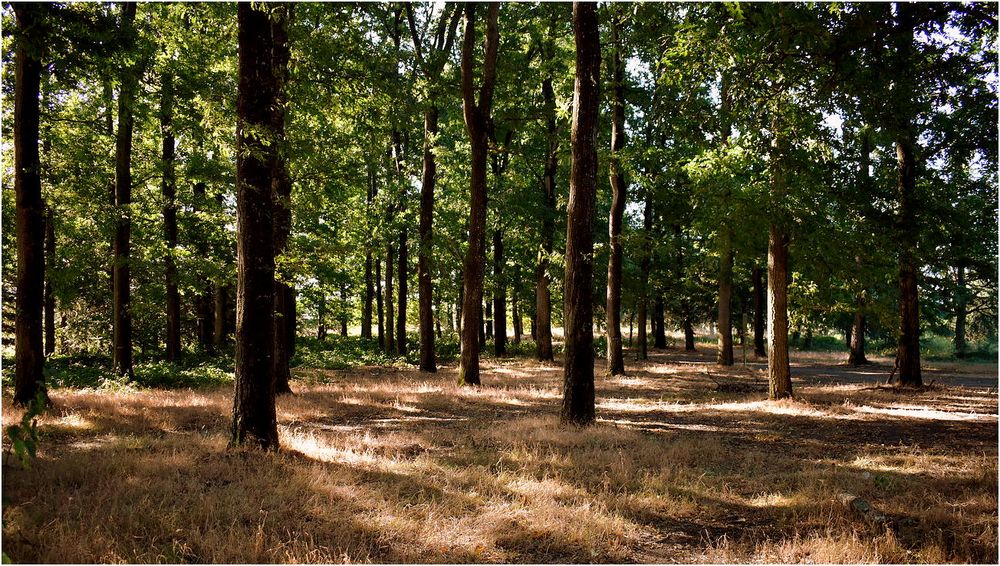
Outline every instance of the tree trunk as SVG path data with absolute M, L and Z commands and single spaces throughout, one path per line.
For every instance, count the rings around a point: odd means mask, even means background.
M 959 264 L 956 269 L 956 287 L 954 299 L 955 311 L 955 327 L 954 346 L 956 358 L 964 358 L 967 352 L 966 331 L 967 309 L 967 293 L 965 269 L 965 265 Z
M 268 138 L 276 95 L 272 69 L 271 26 L 265 7 L 242 2 L 238 7 L 239 75 L 237 115 L 237 271 L 238 275 L 234 407 L 230 446 L 250 446 L 266 450 L 278 450 L 273 369 L 274 339 L 274 284 L 273 205 L 271 180 L 274 145 Z
M 326 313 L 326 298 L 325 293 L 321 292 L 318 302 L 317 311 L 317 338 L 321 341 L 325 341 L 327 336 L 327 331 L 325 323 Z
M 348 336 L 348 326 L 349 322 L 348 317 L 348 295 L 347 297 L 348 290 L 346 284 L 342 283 L 340 289 L 341 308 L 340 311 L 340 335 L 344 337 Z
M 536 342 L 537 360 L 542 361 L 553 361 L 551 321 L 550 261 L 554 246 L 556 203 L 555 185 L 558 168 L 559 135 L 557 130 L 556 107 L 552 76 L 546 76 L 542 82 L 542 92 L 546 124 L 547 154 L 542 183 L 544 208 L 542 216 L 541 243 L 536 269 L 536 299 L 533 338 Z M 552 61 L 555 57 L 553 36 L 556 23 L 553 16 L 549 29 L 549 34 L 544 51 L 547 61 Z
M 782 213 L 778 210 L 772 218 L 769 230 L 767 291 L 768 315 L 767 323 L 768 333 L 768 356 L 769 398 L 773 400 L 792 396 L 792 391 L 788 347 L 788 322 L 787 299 L 789 247 L 789 237 L 783 225 Z M 788 151 L 786 140 L 781 132 L 781 124 L 776 112 L 772 121 L 773 138 L 770 156 L 770 189 L 772 201 L 783 204 L 786 194 L 786 174 L 783 161 Z
M 498 357 L 505 356 L 507 343 L 506 306 L 506 287 L 503 270 L 504 262 L 504 253 L 501 229 L 495 229 L 493 236 L 493 247 L 495 288 L 493 300 L 494 338 L 494 354 Z
M 214 315 L 213 342 L 214 347 L 218 350 L 224 345 L 226 332 L 226 314 L 227 310 L 226 293 L 226 286 L 220 282 L 216 282 L 214 296 L 215 300 Z
M 732 300 L 731 302 L 733 265 L 732 236 L 731 230 L 727 227 L 722 227 L 719 234 L 720 240 L 720 254 L 718 308 L 718 342 L 717 365 L 730 366 L 734 364 L 733 344 L 731 318 Z
M 574 2 L 573 15 L 576 50 L 576 71 L 571 139 L 572 155 L 567 221 L 564 317 L 565 337 L 564 389 L 561 416 L 563 422 L 584 425 L 592 423 L 595 417 L 594 361 L 593 340 L 593 243 L 596 201 L 597 147 L 601 52 L 596 3 Z
M 514 334 L 513 341 L 514 344 L 520 344 L 521 342 L 523 331 L 523 322 L 521 319 L 517 289 L 520 288 L 517 281 L 515 282 L 514 291 L 511 298 L 511 308 L 513 324 L 513 330 Z
M 130 279 L 131 192 L 132 188 L 131 162 L 134 100 L 138 80 L 136 68 L 124 67 L 120 79 L 121 83 L 118 101 L 118 129 L 116 143 L 116 174 L 115 195 L 117 218 L 114 248 L 113 339 L 114 346 L 113 367 L 116 375 L 133 377 L 132 329 Z M 136 11 L 136 3 L 122 3 L 121 33 L 127 44 L 131 44 L 132 27 Z
M 162 75 L 160 120 L 162 139 L 162 185 L 164 234 L 167 251 L 164 258 L 165 266 L 166 308 L 166 360 L 171 361 L 179 360 L 181 353 L 181 333 L 180 298 L 177 282 L 177 274 L 174 255 L 178 241 L 177 210 L 175 201 L 176 191 L 175 164 L 175 138 L 172 124 L 173 110 L 173 76 L 169 70 Z
M 765 318 L 764 313 L 766 301 L 763 280 L 763 269 L 755 265 L 752 269 L 753 293 L 753 307 L 754 353 L 755 357 L 760 358 L 766 357 L 765 340 Z
M 619 163 L 619 152 L 623 149 L 625 142 L 625 121 L 624 74 L 620 33 L 622 10 L 617 5 L 612 16 L 611 28 L 613 48 L 612 67 L 612 112 L 611 155 L 609 159 L 609 173 L 612 190 L 611 208 L 609 214 L 609 256 L 607 276 L 606 314 L 607 320 L 607 375 L 625 375 L 622 339 L 621 322 L 622 269 L 623 253 L 621 239 L 623 217 L 627 195 L 627 185 Z
M 399 239 L 398 266 L 398 306 L 396 318 L 397 322 L 396 341 L 396 352 L 400 355 L 404 356 L 408 353 L 407 334 L 408 267 L 408 239 L 407 228 L 400 230 Z
M 52 207 L 47 207 L 45 217 L 45 253 L 44 296 L 44 323 L 45 331 L 44 352 L 47 357 L 55 352 L 55 301 L 52 283 L 51 279 L 55 271 L 55 260 L 56 246 L 54 226 L 54 213 Z
M 643 360 L 648 359 L 648 338 L 647 334 L 649 295 L 649 280 L 651 264 L 650 252 L 652 245 L 652 191 L 647 187 L 645 191 L 643 221 L 643 232 L 645 240 L 645 249 L 641 251 L 640 268 L 641 276 L 641 294 L 639 303 L 638 322 L 638 359 Z
M 484 297 L 484 301 L 485 317 L 483 321 L 484 336 L 486 340 L 492 339 L 494 338 L 493 329 L 493 302 Z
M 654 304 L 654 339 L 655 347 L 659 349 L 666 349 L 665 324 L 665 308 L 662 294 L 658 293 Z
M 386 342 L 384 334 L 384 316 L 382 287 L 381 260 L 377 255 L 374 260 L 375 266 L 375 296 L 377 316 L 377 340 L 380 348 L 386 350 Z
M 44 204 L 41 193 L 39 142 L 40 105 L 39 101 L 42 67 L 38 54 L 45 42 L 40 31 L 47 6 L 15 3 L 14 7 L 19 35 L 16 44 L 14 111 L 15 191 L 17 261 L 17 275 L 15 333 L 15 382 L 14 403 L 21 406 L 29 405 L 39 394 L 46 396 L 44 380 L 43 309 L 45 259 L 44 254 Z
M 485 264 L 485 232 L 487 197 L 486 173 L 488 150 L 488 129 L 491 122 L 492 97 L 495 85 L 497 52 L 499 39 L 497 27 L 498 3 L 490 4 L 488 8 L 483 74 L 478 103 L 475 99 L 474 81 L 475 23 L 475 4 L 469 3 L 466 7 L 464 36 L 461 67 L 464 118 L 471 145 L 471 167 L 469 233 L 469 245 L 463 266 L 464 282 L 464 295 L 461 357 L 457 382 L 462 385 L 480 385 L 479 350 L 476 333 L 481 326 L 479 316 L 482 301 Z
M 385 306 L 386 312 L 385 341 L 384 348 L 387 353 L 391 353 L 395 351 L 395 332 L 394 309 L 395 309 L 393 283 L 393 275 L 395 268 L 395 251 L 393 243 L 388 243 L 386 250 L 385 289 Z
M 868 363 L 865 353 L 865 343 L 866 319 L 860 304 L 855 312 L 853 325 L 849 331 L 850 337 L 850 350 L 848 363 L 853 366 L 862 365 Z
M 374 287 L 372 267 L 372 253 L 367 251 L 365 261 L 365 271 L 364 275 L 365 279 L 364 295 L 362 305 L 361 337 L 367 339 L 372 339 L 372 323 L 374 292 Z
M 685 351 L 696 351 L 695 342 L 695 338 L 693 326 L 690 313 L 686 312 L 684 316 L 683 324 L 683 328 L 685 339 Z
M 290 54 L 287 27 L 294 4 L 288 3 L 278 3 L 273 6 L 271 21 L 272 45 L 271 49 L 274 78 L 275 102 L 272 111 L 272 128 L 276 146 L 273 154 L 272 167 L 271 190 L 273 202 L 273 219 L 274 255 L 277 259 L 286 252 L 291 229 L 291 217 L 290 200 L 292 182 L 286 166 L 285 119 L 287 100 L 286 87 Z M 291 394 L 289 365 L 291 354 L 288 335 L 294 336 L 295 321 L 294 314 L 294 298 L 292 286 L 279 275 L 275 280 L 273 298 L 274 304 L 273 367 L 276 394 Z
M 433 324 L 433 286 L 430 265 L 431 254 L 433 249 L 432 238 L 432 229 L 435 187 L 436 183 L 436 163 L 433 144 L 438 135 L 438 107 L 432 103 L 425 111 L 424 130 L 424 146 L 419 229 L 420 243 L 418 261 L 418 292 L 420 335 L 420 371 L 436 372 L 436 366 Z
M 898 87 L 893 94 L 894 116 L 893 132 L 895 137 L 897 160 L 897 187 L 898 209 L 896 219 L 896 230 L 899 253 L 899 298 L 900 328 L 896 361 L 898 368 L 900 385 L 914 387 L 922 386 L 920 358 L 920 329 L 918 287 L 916 197 L 915 193 L 916 175 L 916 159 L 915 154 L 917 139 L 913 122 L 915 118 L 913 114 L 911 61 L 913 48 L 915 22 L 914 7 L 906 3 L 896 3 L 895 70 Z

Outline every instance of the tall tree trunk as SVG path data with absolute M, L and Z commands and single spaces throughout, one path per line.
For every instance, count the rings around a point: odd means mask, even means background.
M 776 216 L 772 218 L 769 230 L 767 291 L 768 315 L 767 321 L 768 337 L 768 355 L 769 399 L 778 399 L 792 396 L 792 389 L 788 349 L 788 322 L 787 299 L 789 247 L 789 237 L 784 227 L 781 213 L 777 211 Z M 783 161 L 788 150 L 786 141 L 782 134 L 779 120 L 776 113 L 772 123 L 772 131 L 775 132 L 770 155 L 770 188 L 772 202 L 784 204 L 786 189 L 786 175 Z
M 226 285 L 221 282 L 216 282 L 214 297 L 215 301 L 214 314 L 213 345 L 218 351 L 224 345 L 226 333 L 226 314 L 227 310 L 226 291 Z
M 763 269 L 755 265 L 752 269 L 753 295 L 753 309 L 754 353 L 755 357 L 762 358 L 767 356 L 765 346 L 765 318 L 764 313 L 766 301 L 763 280 Z
M 601 52 L 596 3 L 574 2 L 573 17 L 576 48 L 576 68 L 571 139 L 572 155 L 570 178 L 570 193 L 567 210 L 566 263 L 564 291 L 565 351 L 563 403 L 560 417 L 563 422 L 585 425 L 592 423 L 595 417 L 594 361 L 593 340 L 593 243 L 596 203 L 597 147 Z
M 399 239 L 398 268 L 398 299 L 396 345 L 396 352 L 400 355 L 406 355 L 408 351 L 407 338 L 407 311 L 408 289 L 408 254 L 407 229 L 403 228 L 400 232 Z
M 666 349 L 665 322 L 665 308 L 662 294 L 658 291 L 654 305 L 654 339 L 655 347 L 659 349 Z
M 607 319 L 607 374 L 612 375 L 625 375 L 621 327 L 622 268 L 623 254 L 621 236 L 623 217 L 627 195 L 627 186 L 619 161 L 619 152 L 623 149 L 625 142 L 625 122 L 624 73 L 620 32 L 622 13 L 620 6 L 616 6 L 612 16 L 611 28 L 613 49 L 612 64 L 612 112 L 611 155 L 609 159 L 609 173 L 612 190 L 611 208 L 609 214 L 609 257 L 607 275 L 606 315 Z
M 436 182 L 436 163 L 433 144 L 438 135 L 438 107 L 432 103 L 425 111 L 424 128 L 424 145 L 419 232 L 420 241 L 418 261 L 418 292 L 420 335 L 420 371 L 436 372 L 436 366 L 433 324 L 433 285 L 431 276 L 430 261 L 432 250 L 432 229 L 434 201 L 434 193 Z
M 442 312 L 440 302 L 440 293 L 434 295 L 434 299 L 433 303 L 434 309 L 434 314 L 433 318 L 436 331 L 436 338 L 441 339 L 443 335 L 442 334 L 441 318 Z
M 557 130 L 556 107 L 552 76 L 546 75 L 542 82 L 542 87 L 547 143 L 547 154 L 542 183 L 544 209 L 542 217 L 541 234 L 541 242 L 536 269 L 536 293 L 533 338 L 536 342 L 537 360 L 542 361 L 553 361 L 551 321 L 550 261 L 554 246 L 556 207 L 556 194 L 555 185 L 558 168 L 559 135 Z M 547 40 L 543 51 L 548 62 L 555 58 L 554 38 L 556 22 L 554 16 L 550 21 Z
M 325 293 L 321 292 L 318 302 L 317 311 L 317 338 L 321 341 L 325 341 L 327 336 L 327 331 L 325 322 L 326 316 L 326 298 Z
M 116 175 L 115 194 L 117 218 L 114 248 L 113 339 L 114 345 L 113 368 L 117 375 L 133 377 L 132 329 L 130 279 L 131 192 L 132 188 L 131 162 L 134 100 L 138 80 L 137 69 L 127 66 L 122 68 L 121 83 L 118 100 L 118 129 L 116 143 Z M 131 45 L 132 27 L 136 11 L 136 3 L 122 3 L 121 32 L 127 45 Z
M 513 324 L 513 330 L 514 334 L 513 341 L 514 344 L 520 344 L 522 339 L 523 329 L 523 323 L 519 306 L 518 294 L 517 290 L 521 287 L 515 282 L 511 299 L 511 308 Z
M 648 186 L 645 191 L 643 221 L 643 232 L 646 244 L 641 252 L 640 267 L 640 274 L 641 294 L 639 303 L 638 322 L 638 359 L 643 360 L 648 359 L 648 338 L 647 334 L 649 295 L 649 281 L 651 262 L 650 252 L 652 241 L 652 194 Z
M 721 227 L 720 232 L 720 254 L 718 306 L 718 342 L 717 365 L 730 366 L 734 364 L 732 329 L 731 319 L 732 299 L 731 301 L 733 268 L 732 235 L 731 230 L 727 227 Z
M 366 252 L 365 267 L 364 295 L 362 305 L 361 337 L 367 339 L 372 339 L 372 324 L 374 293 L 374 287 L 372 265 L 372 256 L 371 251 Z
M 381 259 L 377 255 L 374 260 L 375 266 L 375 293 L 377 321 L 377 340 L 380 348 L 386 349 L 386 342 L 384 334 L 384 318 L 381 269 Z
M 395 251 L 393 243 L 389 243 L 386 248 L 385 291 L 385 306 L 386 312 L 385 341 L 384 348 L 387 353 L 391 353 L 395 351 L 395 333 L 394 308 L 395 310 L 393 283 L 393 275 L 395 268 Z
M 896 217 L 896 229 L 899 254 L 899 298 L 900 328 L 896 360 L 899 373 L 899 383 L 904 386 L 922 387 L 920 356 L 920 329 L 918 287 L 916 197 L 915 193 L 916 173 L 916 151 L 917 137 L 913 122 L 915 118 L 912 97 L 913 91 L 911 65 L 915 26 L 915 8 L 908 3 L 896 3 L 895 70 L 898 88 L 893 93 L 894 117 L 893 131 L 895 138 L 897 161 L 897 187 L 898 209 Z
M 341 283 L 340 290 L 341 307 L 340 312 L 340 333 L 342 337 L 348 336 L 348 326 L 349 322 L 348 311 L 348 291 L 346 283 Z
M 683 322 L 682 324 L 685 338 L 685 351 L 695 351 L 695 338 L 693 326 L 689 309 L 686 309 L 685 312 Z
M 967 351 L 966 334 L 967 306 L 966 267 L 960 263 L 956 269 L 956 286 L 954 298 L 955 312 L 955 324 L 954 347 L 956 357 L 961 358 L 965 357 Z
M 502 232 L 499 228 L 494 231 L 493 238 L 494 271 L 495 287 L 493 302 L 494 336 L 494 352 L 497 357 L 506 356 L 507 336 L 506 313 L 506 284 L 503 271 L 504 262 Z
M 207 352 L 212 353 L 212 330 L 213 312 L 212 288 L 206 279 L 206 285 L 195 297 L 195 306 L 197 322 L 197 336 L 199 345 Z M 206 184 L 198 181 L 193 188 L 194 201 L 193 210 L 197 215 L 208 202 L 206 191 Z M 207 242 L 201 237 L 195 244 L 197 253 L 202 257 L 207 257 L 209 251 Z
M 274 284 L 273 205 L 271 180 L 274 144 L 269 140 L 276 95 L 272 67 L 271 23 L 265 7 L 241 2 L 238 8 L 239 71 L 237 118 L 237 269 L 238 273 L 234 405 L 230 446 L 250 446 L 266 450 L 278 450 L 273 367 L 274 343 Z
M 481 325 L 479 315 L 482 302 L 485 261 L 485 234 L 487 195 L 486 176 L 489 128 L 491 121 L 492 100 L 496 77 L 496 65 L 499 36 L 497 26 L 498 4 L 494 3 L 488 7 L 483 75 L 477 103 L 474 86 L 475 18 L 475 4 L 471 3 L 466 6 L 461 68 L 464 118 L 471 145 L 471 167 L 469 233 L 469 245 L 463 266 L 464 282 L 464 295 L 461 357 L 457 382 L 462 385 L 480 385 L 479 351 L 477 332 Z
M 175 201 L 176 191 L 175 162 L 175 139 L 172 122 L 173 114 L 173 74 L 166 70 L 161 79 L 161 97 L 160 120 L 162 139 L 162 185 L 164 234 L 167 251 L 164 258 L 165 266 L 166 308 L 166 360 L 171 361 L 179 360 L 181 353 L 181 331 L 180 298 L 177 282 L 177 274 L 174 254 L 178 241 L 177 210 Z
M 45 253 L 44 296 L 44 325 L 45 329 L 44 340 L 44 349 L 45 357 L 55 353 L 55 300 L 51 278 L 55 271 L 55 260 L 56 246 L 54 226 L 54 213 L 52 207 L 47 207 L 45 217 Z
M 44 381 L 43 306 L 45 261 L 44 252 L 44 204 L 41 193 L 39 142 L 40 105 L 39 101 L 42 67 L 39 57 L 45 42 L 41 32 L 47 5 L 15 3 L 14 7 L 19 35 L 15 49 L 14 135 L 17 274 L 15 331 L 15 404 L 25 406 L 32 402 L 39 393 L 47 397 Z
M 861 303 L 855 312 L 853 325 L 850 330 L 850 350 L 848 364 L 855 366 L 869 363 L 865 354 L 865 344 L 866 318 L 863 312 Z
M 287 29 L 294 3 L 280 3 L 273 6 L 271 22 L 272 45 L 271 49 L 272 65 L 274 75 L 275 103 L 272 112 L 272 129 L 276 145 L 272 162 L 271 193 L 273 201 L 273 219 L 274 255 L 277 259 L 286 252 L 291 229 L 291 216 L 290 200 L 292 182 L 286 166 L 285 119 L 287 100 L 286 87 L 290 54 Z M 295 321 L 294 316 L 294 293 L 291 284 L 279 277 L 275 278 L 273 299 L 274 303 L 273 368 L 276 395 L 291 393 L 289 365 L 291 354 L 288 336 L 294 336 Z

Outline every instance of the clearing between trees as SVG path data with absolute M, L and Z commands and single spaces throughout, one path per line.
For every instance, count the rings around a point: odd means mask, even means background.
M 456 364 L 443 364 L 435 376 L 414 368 L 368 367 L 344 370 L 293 369 L 293 395 L 277 399 L 281 452 L 229 450 L 232 386 L 182 390 L 134 390 L 52 389 L 53 410 L 39 418 L 38 456 L 29 473 L 5 454 L 3 489 L 7 504 L 3 535 L 5 552 L 17 562 L 833 562 L 997 562 L 997 365 L 933 362 L 924 369 L 928 390 L 880 388 L 893 367 L 889 358 L 858 368 L 840 365 L 833 354 L 792 353 L 795 399 L 768 402 L 766 372 L 759 365 L 718 367 L 711 353 L 653 350 L 649 361 L 637 362 L 628 350 L 629 375 L 603 378 L 603 360 L 597 361 L 597 424 L 585 429 L 559 425 L 562 367 L 518 358 L 483 360 L 481 388 L 458 387 Z M 21 413 L 4 394 L 4 426 L 18 422 Z M 867 515 L 841 502 L 847 493 L 874 508 Z

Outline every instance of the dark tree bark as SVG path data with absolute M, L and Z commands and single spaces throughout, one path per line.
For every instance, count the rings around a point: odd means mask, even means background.
M 238 11 L 239 64 L 237 150 L 237 270 L 238 274 L 234 406 L 230 446 L 250 446 L 266 450 L 276 450 L 278 446 L 273 368 L 274 340 L 274 269 L 272 174 L 274 145 L 266 138 L 272 126 L 272 108 L 276 102 L 272 57 L 271 23 L 265 8 L 249 3 L 239 3 Z
M 420 351 L 420 370 L 433 373 L 436 369 L 433 323 L 433 287 L 430 260 L 433 249 L 433 220 L 434 194 L 436 183 L 436 161 L 433 145 L 438 133 L 438 109 L 436 101 L 438 95 L 437 82 L 451 49 L 462 10 L 454 4 L 446 5 L 439 18 L 434 42 L 425 56 L 420 35 L 417 31 L 412 5 L 407 3 L 405 8 L 414 48 L 418 68 L 434 86 L 430 91 L 425 112 L 423 146 L 423 165 L 421 185 L 418 262 L 418 288 Z
M 397 316 L 396 349 L 397 354 L 405 356 L 408 351 L 406 329 L 407 311 L 408 289 L 408 254 L 407 229 L 400 230 L 399 241 L 398 264 L 398 305 Z
M 376 287 L 375 294 L 377 317 L 377 340 L 380 348 L 386 349 L 386 342 L 384 334 L 384 318 L 381 269 L 381 260 L 377 255 L 374 260 L 375 264 L 375 283 Z
M 719 250 L 720 256 L 718 286 L 718 309 L 717 313 L 718 341 L 717 365 L 730 366 L 734 364 L 733 340 L 732 335 L 732 302 L 733 268 L 734 261 L 732 245 L 733 232 L 728 218 L 724 218 L 723 223 L 719 228 Z M 723 124 L 720 138 L 722 147 L 728 146 L 731 132 L 731 126 L 729 122 L 730 112 L 729 82 L 725 76 L 722 82 L 720 97 L 722 102 L 720 112 Z M 730 206 L 731 194 L 727 187 L 723 196 L 724 209 L 726 214 Z
M 226 338 L 227 286 L 220 282 L 215 282 L 214 303 L 213 345 L 218 351 L 224 345 Z
M 367 251 L 365 261 L 365 287 L 362 305 L 361 338 L 372 339 L 372 323 L 374 292 L 374 287 L 372 265 L 372 256 L 371 251 Z
M 348 327 L 349 321 L 347 308 L 348 304 L 348 289 L 346 283 L 342 283 L 340 287 L 340 292 L 341 306 L 340 313 L 341 311 L 340 320 L 340 335 L 345 338 L 348 334 Z
M 45 254 L 44 297 L 44 321 L 45 333 L 44 352 L 46 357 L 55 352 L 55 300 L 51 278 L 55 271 L 55 260 L 56 246 L 54 224 L 54 213 L 52 207 L 47 207 L 45 215 Z
M 895 139 L 897 159 L 897 190 L 898 206 L 896 218 L 896 230 L 899 253 L 899 298 L 900 328 L 896 360 L 900 385 L 912 387 L 922 387 L 920 356 L 920 330 L 918 290 L 917 229 L 916 209 L 918 205 L 915 194 L 916 174 L 916 153 L 917 137 L 914 126 L 915 112 L 913 108 L 912 93 L 914 89 L 911 65 L 914 38 L 915 18 L 914 7 L 908 3 L 896 3 L 895 64 L 896 83 L 893 93 L 893 120 L 892 129 Z
M 321 293 L 318 301 L 317 312 L 317 338 L 321 341 L 325 341 L 327 336 L 327 331 L 325 322 L 326 316 L 326 298 L 325 293 Z
M 176 194 L 175 159 L 175 139 L 172 122 L 173 114 L 173 75 L 168 71 L 162 75 L 160 119 L 162 142 L 162 185 L 164 234 L 167 252 L 164 258 L 165 266 L 166 308 L 166 360 L 177 361 L 181 355 L 181 330 L 180 297 L 177 282 L 177 273 L 174 255 L 178 240 L 177 209 L 175 200 Z
M 14 403 L 20 406 L 27 406 L 40 394 L 46 396 L 44 380 L 43 307 L 45 259 L 44 254 L 44 204 L 41 193 L 39 142 L 40 105 L 39 101 L 42 67 L 39 51 L 44 47 L 43 22 L 49 7 L 41 4 L 14 3 L 14 7 L 19 35 L 15 49 L 14 132 L 16 232 L 17 238 L 17 279 L 15 327 L 15 382 Z
M 967 302 L 966 269 L 964 265 L 960 263 L 956 269 L 956 287 L 954 296 L 955 314 L 955 324 L 954 347 L 956 357 L 961 358 L 965 357 L 967 350 L 966 333 L 967 309 Z
M 647 337 L 649 294 L 649 279 L 651 264 L 650 254 L 652 233 L 652 195 L 648 187 L 645 191 L 643 221 L 643 233 L 647 244 L 641 252 L 640 266 L 641 288 L 641 295 L 639 303 L 638 322 L 638 359 L 643 360 L 648 359 L 648 335 Z
M 685 339 L 685 351 L 696 351 L 695 342 L 695 338 L 692 320 L 689 312 L 686 312 L 682 323 Z
M 513 330 L 514 334 L 513 341 L 514 344 L 520 344 L 522 339 L 523 329 L 523 323 L 519 306 L 519 300 L 517 291 L 520 287 L 517 281 L 516 283 L 515 281 L 514 290 L 511 297 L 511 308 L 513 324 Z
M 783 224 L 782 212 L 778 212 L 772 217 L 769 229 L 767 291 L 767 309 L 769 398 L 773 400 L 792 396 L 792 391 L 788 347 L 788 322 L 787 299 L 789 247 L 789 237 Z M 786 191 L 786 181 L 783 160 L 788 150 L 786 141 L 781 132 L 779 119 L 775 116 L 771 130 L 776 133 L 772 143 L 770 159 L 770 185 L 772 202 L 783 203 Z
M 492 302 L 488 299 L 484 297 L 484 302 L 485 316 L 483 319 L 483 331 L 484 343 L 485 345 L 485 340 L 494 339 L 493 330 L 493 313 Z
M 570 193 L 567 210 L 566 263 L 564 291 L 565 351 L 563 403 L 561 413 L 561 421 L 581 425 L 591 424 L 595 417 L 593 329 L 593 240 L 596 209 L 598 112 L 600 101 L 600 68 L 601 56 L 596 3 L 574 2 L 573 17 L 576 48 L 576 71 L 571 139 L 572 147 L 572 160 L 570 176 Z
M 866 318 L 862 310 L 861 305 L 859 305 L 855 313 L 853 325 L 850 330 L 850 350 L 848 364 L 855 366 L 869 363 L 865 354 L 865 344 Z
M 619 152 L 623 149 L 625 142 L 625 125 L 624 70 L 620 33 L 622 10 L 617 5 L 612 16 L 611 28 L 613 49 L 612 62 L 612 113 L 611 154 L 609 160 L 609 171 L 612 194 L 611 206 L 609 214 L 609 256 L 607 276 L 606 314 L 607 318 L 607 374 L 612 375 L 625 375 L 621 327 L 622 267 L 623 255 L 621 236 L 623 217 L 627 195 L 627 186 L 619 161 Z
M 661 349 L 666 349 L 665 320 L 665 308 L 662 294 L 658 292 L 656 298 L 654 305 L 654 343 L 656 348 Z
M 391 353 L 395 351 L 395 347 L 394 308 L 395 310 L 393 283 L 393 275 L 395 268 L 395 251 L 393 243 L 389 243 L 386 247 L 385 290 L 385 339 L 384 348 L 387 353 Z
M 273 154 L 271 177 L 271 194 L 273 202 L 273 217 L 274 257 L 279 257 L 286 251 L 290 234 L 292 216 L 290 206 L 292 182 L 287 169 L 285 151 L 285 119 L 287 100 L 286 87 L 290 54 L 287 29 L 294 3 L 276 3 L 271 11 L 271 64 L 274 77 L 275 101 L 272 110 L 272 130 L 276 147 Z M 276 395 L 291 393 L 289 365 L 295 332 L 294 291 L 290 283 L 276 278 L 273 299 L 274 303 L 273 368 Z M 292 344 L 289 343 L 288 335 L 292 335 Z
M 557 128 L 556 107 L 552 75 L 546 75 L 542 82 L 542 92 L 544 108 L 547 143 L 547 153 L 542 182 L 544 208 L 542 213 L 541 244 L 536 270 L 536 297 L 532 336 L 536 342 L 537 360 L 542 361 L 553 361 L 553 354 L 551 324 L 550 259 L 553 252 L 554 243 L 556 208 L 556 193 L 555 184 L 558 164 L 559 137 Z M 552 61 L 555 57 L 554 39 L 556 24 L 555 14 L 549 22 L 548 34 L 542 50 L 547 61 Z
M 133 126 L 133 105 L 138 82 L 137 69 L 124 65 L 120 79 L 121 83 L 118 100 L 118 127 L 116 143 L 116 175 L 115 180 L 116 230 L 114 245 L 113 340 L 114 347 L 113 364 L 114 372 L 118 375 L 133 377 L 132 329 L 130 279 L 130 247 L 131 219 L 130 212 L 132 185 L 131 162 Z M 132 46 L 133 23 L 136 11 L 136 3 L 122 3 L 121 8 L 121 33 L 127 46 Z
M 753 311 L 754 353 L 755 357 L 761 358 L 766 357 L 765 340 L 765 321 L 764 313 L 766 302 L 763 278 L 763 269 L 755 265 L 752 269 L 753 293 Z
M 213 308 L 212 289 L 211 285 L 206 280 L 206 285 L 201 292 L 195 296 L 195 306 L 197 322 L 197 336 L 199 345 L 207 352 L 212 353 Z M 193 208 L 197 215 L 208 202 L 205 183 L 199 181 L 193 188 L 194 201 Z M 203 238 L 199 238 L 195 245 L 197 251 L 200 256 L 206 257 L 209 251 L 207 243 Z
M 499 357 L 506 355 L 507 337 L 506 312 L 506 283 L 503 272 L 504 256 L 502 233 L 501 229 L 495 229 L 493 236 L 493 245 L 495 290 L 493 300 L 494 334 L 494 354 Z
M 463 266 L 464 282 L 464 295 L 461 357 L 457 382 L 462 385 L 480 385 L 480 377 L 478 335 L 481 320 L 479 316 L 482 301 L 485 264 L 485 234 L 487 195 L 486 176 L 489 128 L 496 75 L 496 66 L 499 37 L 497 26 L 498 3 L 489 4 L 487 15 L 485 49 L 482 80 L 477 103 L 474 85 L 475 19 L 476 4 L 468 3 L 465 12 L 465 31 L 462 52 L 461 72 L 464 119 L 471 146 L 471 168 L 469 234 L 469 245 Z

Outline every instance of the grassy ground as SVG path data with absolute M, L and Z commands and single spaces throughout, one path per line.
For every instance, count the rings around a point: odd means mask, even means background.
M 856 370 L 838 365 L 840 354 L 794 355 L 796 400 L 767 402 L 762 372 L 754 366 L 720 369 L 711 364 L 711 355 L 665 350 L 641 364 L 630 360 L 627 378 L 597 378 L 599 423 L 585 431 L 558 426 L 561 367 L 517 359 L 487 360 L 481 389 L 456 388 L 454 364 L 428 376 L 404 365 L 339 369 L 298 368 L 294 396 L 279 398 L 280 454 L 226 451 L 232 388 L 215 385 L 191 390 L 54 388 L 55 409 L 41 418 L 38 460 L 26 471 L 5 454 L 3 550 L 15 561 L 24 562 L 822 562 L 997 562 L 997 369 L 987 364 L 932 364 L 924 381 L 937 380 L 928 392 L 903 392 L 873 388 L 892 370 L 888 360 Z M 888 518 L 883 522 L 868 521 L 837 501 L 842 492 L 862 497 Z M 4 391 L 3 425 L 20 419 Z

